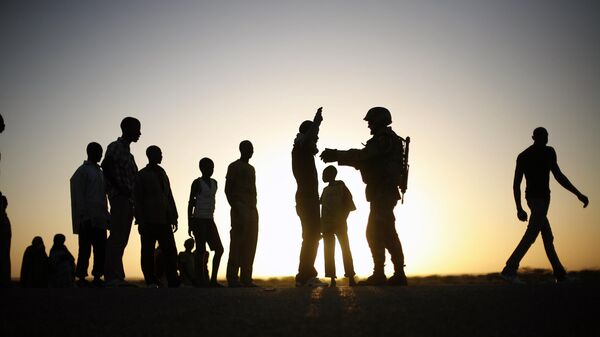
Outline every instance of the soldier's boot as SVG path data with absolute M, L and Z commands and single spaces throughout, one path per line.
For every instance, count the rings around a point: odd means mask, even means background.
M 359 287 L 360 286 L 376 286 L 385 285 L 387 280 L 386 275 L 385 275 L 383 266 L 378 266 L 376 267 L 375 267 L 372 275 L 370 276 L 365 280 L 358 282 Z
M 404 269 L 400 269 L 400 270 L 395 271 L 394 275 L 387 280 L 387 285 L 394 286 L 406 286 L 408 285 L 407 278 L 405 274 Z

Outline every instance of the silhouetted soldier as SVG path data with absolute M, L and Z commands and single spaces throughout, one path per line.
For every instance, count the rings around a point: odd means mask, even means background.
M 255 180 L 255 168 L 249 164 L 249 160 L 252 156 L 254 151 L 252 143 L 246 139 L 239 144 L 240 158 L 229 165 L 226 176 L 225 193 L 231 208 L 230 252 L 227 267 L 227 278 L 229 287 L 256 287 L 252 278 L 253 264 L 256 250 L 258 235 L 258 212 L 256 207 L 257 199 Z
M 355 286 L 355 274 L 347 231 L 347 218 L 350 212 L 356 209 L 351 193 L 342 180 L 335 180 L 337 173 L 335 166 L 329 166 L 324 169 L 322 177 L 324 182 L 329 184 L 323 190 L 320 201 L 322 205 L 321 226 L 323 235 L 325 266 L 325 276 L 330 277 L 331 281 L 330 286 L 336 286 L 335 247 L 335 242 L 336 236 L 339 242 L 342 252 L 345 275 L 349 280 L 349 286 Z
M 314 158 L 318 151 L 317 146 L 319 127 L 322 121 L 322 108 L 318 108 L 313 121 L 307 120 L 301 123 L 298 134 L 295 139 L 292 154 L 292 169 L 297 185 L 297 190 L 295 195 L 296 211 L 300 219 L 302 227 L 302 242 L 298 272 L 296 276 L 296 287 L 307 286 L 311 287 L 318 286 L 326 286 L 327 284 L 320 281 L 317 277 L 317 272 L 314 265 L 321 236 L 320 227 L 320 211 L 318 185 L 318 178 Z
M 38 236 L 33 238 L 31 245 L 27 247 L 24 253 L 21 266 L 20 281 L 23 288 L 44 288 L 48 287 L 49 260 L 45 250 L 43 239 Z
M 59 233 L 54 236 L 53 245 L 50 250 L 49 259 L 49 286 L 52 288 L 70 288 L 75 286 L 75 260 L 73 256 L 65 245 L 65 236 Z
M 394 208 L 400 198 L 396 176 L 389 169 L 400 154 L 402 139 L 388 126 L 392 123 L 390 111 L 382 107 L 374 107 L 368 111 L 364 119 L 366 121 L 373 137 L 368 141 L 363 149 L 354 149 L 343 151 L 332 149 L 327 149 L 322 152 L 321 157 L 324 162 L 333 162 L 337 161 L 339 165 L 348 165 L 360 170 L 363 180 L 366 184 L 366 198 L 370 203 L 370 211 L 366 233 L 367 238 L 374 262 L 373 274 L 360 284 L 367 285 L 381 285 L 387 283 L 384 271 L 385 257 L 385 249 L 389 251 L 395 270 L 394 275 L 387 281 L 388 285 L 407 285 L 407 281 L 404 271 L 404 256 L 395 226 Z
M 516 166 L 513 187 L 514 198 L 517 210 L 517 216 L 520 221 L 527 221 L 527 214 L 522 207 L 521 200 L 521 183 L 524 175 L 526 180 L 525 198 L 530 209 L 531 214 L 525 234 L 507 262 L 501 273 L 503 279 L 516 283 L 524 283 L 517 276 L 517 271 L 521 260 L 541 232 L 545 250 L 552 267 L 557 282 L 568 281 L 567 274 L 558 257 L 553 244 L 553 236 L 547 216 L 550 202 L 549 180 L 551 171 L 559 184 L 577 196 L 582 203 L 584 208 L 588 205 L 589 201 L 587 197 L 578 191 L 561 171 L 557 163 L 557 156 L 555 150 L 547 145 L 548 139 L 548 132 L 544 127 L 539 127 L 534 130 L 532 138 L 535 142 L 518 156 Z
M 180 283 L 177 273 L 177 252 L 173 233 L 177 231 L 177 223 L 178 215 L 167 174 L 159 165 L 162 161 L 162 153 L 159 147 L 153 145 L 147 148 L 146 154 L 150 163 L 136 174 L 133 193 L 135 209 L 135 216 L 141 241 L 141 265 L 145 281 L 149 288 L 155 288 L 159 286 L 155 268 L 155 250 L 157 240 L 164 256 L 165 271 L 169 287 L 178 287 Z
M 102 166 L 107 184 L 107 192 L 111 208 L 110 227 L 109 225 L 110 234 L 107 241 L 105 267 L 105 280 L 107 286 L 131 286 L 125 280 L 125 274 L 122 260 L 125 248 L 128 242 L 134 215 L 132 193 L 135 176 L 138 170 L 135 160 L 130 151 L 130 143 L 139 141 L 141 124 L 138 120 L 132 117 L 125 117 L 121 123 L 122 136 L 108 146 Z
M 107 228 L 109 217 L 103 172 L 98 164 L 102 157 L 103 150 L 100 144 L 93 142 L 86 147 L 87 159 L 75 172 L 70 180 L 71 202 L 73 233 L 78 235 L 79 248 L 76 269 L 77 283 L 80 287 L 89 285 L 86 279 L 92 247 L 94 252 L 94 259 L 92 273 L 94 277 L 93 286 L 103 287 L 102 277 L 104 273 L 104 265 L 105 261 Z
M 9 287 L 11 282 L 11 271 L 10 250 L 12 233 L 11 232 L 11 225 L 6 211 L 8 204 L 7 198 L 0 192 L 0 287 Z
M 192 182 L 188 204 L 188 234 L 194 236 L 196 243 L 196 250 L 197 254 L 202 254 L 208 242 L 210 249 L 214 251 L 210 281 L 207 280 L 207 274 L 201 274 L 202 278 L 199 282 L 199 286 L 224 287 L 217 280 L 219 266 L 224 249 L 214 219 L 214 213 L 216 202 L 217 181 L 211 177 L 214 172 L 214 162 L 209 158 L 202 158 L 199 162 L 199 166 L 202 176 L 196 179 Z M 205 257 L 196 259 L 196 270 L 205 270 L 208 262 L 208 252 L 206 252 Z

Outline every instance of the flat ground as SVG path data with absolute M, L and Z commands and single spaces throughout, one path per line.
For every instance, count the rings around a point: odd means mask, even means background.
M 260 281 L 266 288 L 246 289 L 204 289 L 190 288 L 168 289 L 125 288 L 115 289 L 0 289 L 0 336 L 90 336 L 277 336 L 493 336 L 600 336 L 600 271 L 573 273 L 576 280 L 569 284 L 554 285 L 548 273 L 537 271 L 524 276 L 528 285 L 514 285 L 501 282 L 496 275 L 412 278 L 410 287 L 348 287 L 343 284 L 335 288 L 294 288 L 291 279 Z

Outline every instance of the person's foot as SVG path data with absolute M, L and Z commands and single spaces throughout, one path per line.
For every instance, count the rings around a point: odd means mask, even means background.
M 407 278 L 404 272 L 403 271 L 401 272 L 395 273 L 394 275 L 387 280 L 387 285 L 392 286 L 408 286 Z
M 336 287 L 336 280 L 335 278 L 331 278 L 330 282 L 329 287 Z
M 151 283 L 147 285 L 147 288 L 152 289 L 158 289 L 159 287 L 159 285 L 155 283 Z
M 221 284 L 216 281 L 211 281 L 209 285 L 210 288 L 224 288 L 225 286 Z
M 506 271 L 502 271 L 500 274 L 500 277 L 504 280 L 509 282 L 513 284 L 525 284 L 525 282 L 520 279 L 517 275 L 516 273 L 511 273 Z
M 385 274 L 374 274 L 370 276 L 365 280 L 358 282 L 358 286 L 378 286 L 385 285 L 387 280 Z
M 94 278 L 92 282 L 92 285 L 97 288 L 104 288 L 105 286 L 105 282 L 100 278 Z
M 351 287 L 353 287 L 357 285 L 355 280 L 354 276 L 352 276 L 347 279 L 349 279 L 348 284 Z
M 301 286 L 313 288 L 318 287 L 326 287 L 329 285 L 326 283 L 322 282 L 319 278 L 315 277 L 313 277 L 305 282 Z M 298 282 L 296 285 L 298 286 Z
M 565 274 L 566 275 L 558 276 L 557 276 L 555 280 L 557 284 L 566 284 L 573 283 L 574 281 L 574 279 Z
M 243 287 L 243 284 L 238 280 L 232 280 L 228 281 L 228 287 L 231 288 L 239 288 Z
M 79 278 L 76 282 L 76 286 L 80 288 L 85 288 L 90 287 L 91 283 L 84 278 Z
M 256 288 L 260 287 L 253 282 L 251 281 L 249 282 L 242 282 L 242 286 L 246 288 Z

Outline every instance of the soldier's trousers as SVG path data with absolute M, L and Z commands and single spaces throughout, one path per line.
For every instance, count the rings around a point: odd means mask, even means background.
M 540 198 L 526 199 L 531 212 L 528 225 L 524 235 L 516 248 L 506 263 L 506 267 L 504 268 L 504 272 L 511 274 L 516 272 L 522 259 L 530 247 L 535 241 L 538 235 L 541 232 L 545 250 L 548 258 L 552 266 L 555 277 L 560 277 L 565 276 L 566 272 L 557 255 L 553 242 L 554 238 L 547 218 L 547 214 L 549 207 L 550 199 Z
M 234 282 L 238 281 L 238 272 L 242 283 L 252 283 L 253 264 L 256 251 L 258 235 L 258 213 L 256 207 L 241 207 L 244 209 L 231 208 L 231 215 L 230 249 L 226 275 L 228 282 Z
M 385 255 L 386 248 L 390 254 L 396 272 L 404 270 L 404 257 L 402 248 L 395 226 L 395 217 L 393 211 L 397 201 L 395 200 L 373 200 L 370 204 L 370 212 L 366 232 L 367 239 L 372 255 L 374 263 L 374 274 L 384 274 Z

